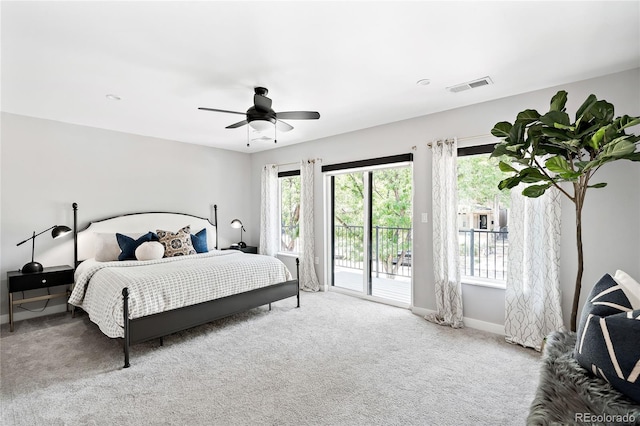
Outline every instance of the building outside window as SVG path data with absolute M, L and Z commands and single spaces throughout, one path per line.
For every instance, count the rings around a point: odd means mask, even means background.
M 459 248 L 461 275 L 463 282 L 489 282 L 501 284 L 505 283 L 508 264 L 508 223 L 510 196 L 509 190 L 499 191 L 498 183 L 507 176 L 498 169 L 499 158 L 489 158 L 494 145 L 458 149 L 458 214 Z

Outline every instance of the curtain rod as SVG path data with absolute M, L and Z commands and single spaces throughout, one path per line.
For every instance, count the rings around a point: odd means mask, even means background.
M 284 163 L 278 164 L 273 164 L 272 167 L 280 167 L 292 165 L 297 165 L 301 163 L 298 161 L 295 162 Z M 314 163 L 318 162 L 321 163 L 323 159 L 319 158 L 315 158 L 315 159 L 306 160 L 310 163 Z
M 458 142 L 470 140 L 484 138 L 491 137 L 494 135 L 488 134 L 479 134 L 481 135 L 467 136 L 469 137 L 456 138 Z M 444 139 L 444 143 L 452 143 L 454 139 L 450 138 Z M 430 142 L 426 145 L 430 148 L 431 148 L 433 143 L 431 142 Z M 436 142 L 440 143 L 443 141 L 438 141 Z

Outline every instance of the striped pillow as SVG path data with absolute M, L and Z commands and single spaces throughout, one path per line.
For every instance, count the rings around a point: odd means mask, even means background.
M 581 366 L 595 375 L 604 379 L 619 391 L 640 404 L 640 309 L 633 306 L 621 285 L 607 273 L 594 287 L 583 309 L 578 330 L 574 356 Z

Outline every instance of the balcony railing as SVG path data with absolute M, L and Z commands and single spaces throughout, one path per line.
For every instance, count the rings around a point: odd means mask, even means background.
M 411 277 L 411 228 L 389 227 L 375 226 L 372 231 L 372 272 L 377 277 L 383 274 L 390 278 L 397 276 Z M 336 266 L 353 269 L 363 270 L 364 248 L 364 226 L 350 225 L 340 225 L 334 227 L 334 260 Z
M 461 276 L 485 278 L 502 281 L 506 280 L 507 264 L 507 257 L 509 245 L 508 240 L 508 231 L 497 231 L 471 229 L 467 230 L 459 230 L 460 262 Z
M 508 231 L 470 230 L 459 230 L 459 243 L 460 271 L 462 276 L 481 278 L 502 281 L 506 279 L 507 266 L 508 240 Z M 384 227 L 377 226 L 372 229 L 372 272 L 377 277 L 383 274 L 390 278 L 397 276 L 410 277 L 412 272 L 411 240 L 412 228 Z M 353 225 L 339 225 L 334 228 L 334 261 L 336 266 L 353 269 L 363 270 L 364 248 L 364 227 Z

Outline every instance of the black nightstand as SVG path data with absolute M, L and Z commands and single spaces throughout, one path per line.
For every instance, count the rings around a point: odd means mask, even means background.
M 69 291 L 59 293 L 14 300 L 13 293 L 16 292 L 73 284 L 74 280 L 74 270 L 71 266 L 65 265 L 60 266 L 48 267 L 41 272 L 35 273 L 23 273 L 19 271 L 11 271 L 7 272 L 9 296 L 9 313 L 10 331 L 14 332 L 13 311 L 13 306 L 19 304 L 51 299 L 59 297 L 68 297 Z
M 241 251 L 245 253 L 258 254 L 257 247 L 255 246 L 247 246 L 243 248 L 237 247 L 232 247 L 222 248 L 222 250 L 237 250 Z

